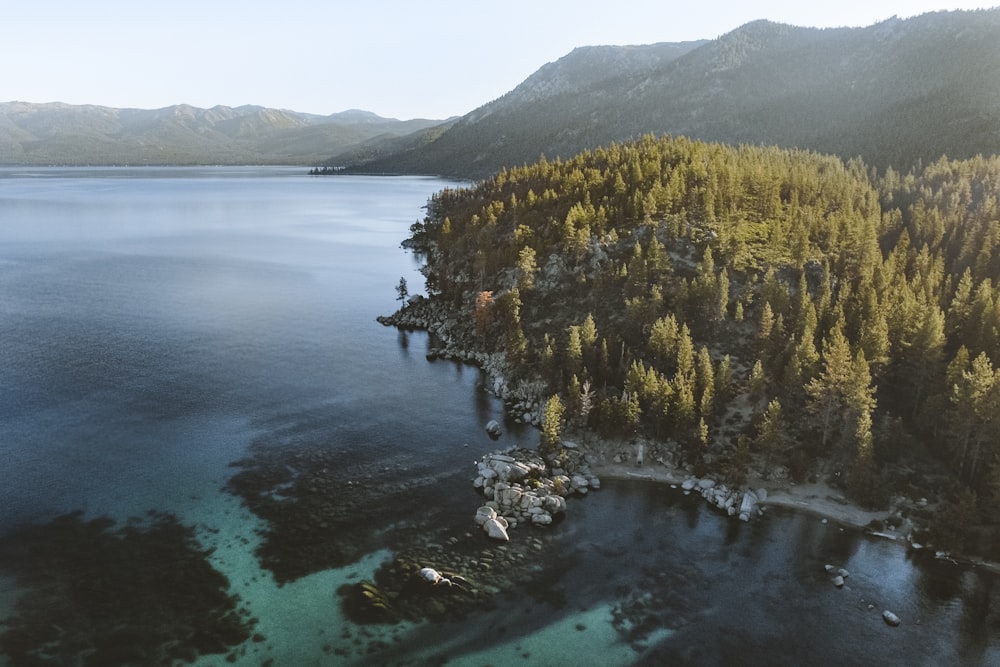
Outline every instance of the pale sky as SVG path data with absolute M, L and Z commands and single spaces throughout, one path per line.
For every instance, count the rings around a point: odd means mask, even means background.
M 867 26 L 895 15 L 904 18 L 931 11 L 990 7 L 992 0 L 841 0 L 837 2 L 766 0 L 468 0 L 184 0 L 141 2 L 134 0 L 6 0 L 0 19 L 0 101 L 58 102 L 151 109 L 182 103 L 202 107 L 253 104 L 319 114 L 359 108 L 392 118 L 443 118 L 466 113 L 506 93 L 546 63 L 560 58 L 578 46 L 605 44 L 644 44 L 716 38 L 750 21 L 763 18 L 794 25 L 814 27 Z

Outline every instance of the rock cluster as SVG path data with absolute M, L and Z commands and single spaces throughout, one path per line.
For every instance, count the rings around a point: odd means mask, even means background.
M 826 573 L 832 575 L 831 582 L 838 588 L 843 588 L 845 584 L 846 580 L 849 576 L 849 572 L 843 567 L 836 567 L 830 564 L 826 564 L 824 567 Z
M 849 571 L 842 567 L 838 567 L 831 564 L 824 564 L 824 572 L 831 577 L 830 581 L 838 589 L 844 588 L 846 581 L 850 575 Z M 885 623 L 893 627 L 899 626 L 901 622 L 899 616 L 889 610 L 884 610 L 881 615 Z M 875 605 L 870 603 L 866 606 L 870 610 L 875 609 Z
M 717 485 L 715 481 L 711 479 L 688 478 L 682 483 L 682 488 L 687 495 L 693 492 L 699 493 L 707 501 L 730 516 L 738 516 L 741 521 L 749 521 L 752 516 L 762 516 L 764 511 L 763 504 L 767 497 L 766 489 L 748 490 L 730 489 L 725 485 Z
M 507 530 L 520 524 L 547 525 L 552 523 L 555 516 L 566 511 L 566 496 L 574 493 L 584 495 L 591 489 L 600 488 L 600 480 L 592 474 L 586 465 L 576 465 L 572 471 L 561 468 L 552 468 L 533 451 L 520 449 L 505 453 L 498 452 L 485 455 L 477 464 L 477 476 L 472 484 L 481 491 L 488 502 L 477 510 L 475 520 L 492 538 L 507 541 L 509 537 Z

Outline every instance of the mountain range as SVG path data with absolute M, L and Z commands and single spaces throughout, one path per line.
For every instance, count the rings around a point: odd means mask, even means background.
M 188 105 L 176 105 L 155 110 L 127 109 L 56 103 L 35 104 L 22 102 L 0 103 L 0 164 L 107 165 L 176 164 L 315 164 L 336 153 L 374 139 L 405 135 L 441 124 L 441 120 L 399 120 L 383 118 L 367 111 L 353 110 L 325 116 L 254 106 L 198 108 Z
M 803 148 L 848 157 L 861 156 L 867 164 L 905 170 L 918 161 L 1000 153 L 1000 9 L 930 13 L 904 20 L 893 18 L 865 28 L 814 29 L 761 21 L 751 22 L 715 40 L 633 47 L 609 46 L 578 48 L 556 62 L 544 66 L 508 94 L 447 125 L 384 144 L 385 151 L 348 152 L 331 157 L 327 164 L 350 165 L 359 170 L 431 173 L 459 177 L 483 177 L 506 166 L 533 163 L 541 156 L 567 158 L 583 150 L 654 133 L 734 144 L 761 144 Z
M 358 110 L 323 116 L 252 106 L 199 109 L 184 104 L 152 111 L 18 102 L 0 104 L 0 164 L 296 164 L 341 167 L 354 172 L 431 174 L 463 178 L 483 178 L 505 167 L 535 162 L 541 156 L 567 158 L 581 151 L 650 134 L 680 136 L 732 144 L 761 144 L 803 148 L 848 158 L 859 156 L 870 165 L 905 170 L 920 162 L 1000 153 L 1000 10 L 934 12 L 904 20 L 893 18 L 865 28 L 815 29 L 757 20 L 713 40 L 633 46 L 586 46 L 543 66 L 510 92 L 456 119 L 397 121 Z

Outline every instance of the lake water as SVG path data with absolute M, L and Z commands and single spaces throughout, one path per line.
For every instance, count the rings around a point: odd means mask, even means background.
M 481 374 L 471 366 L 426 360 L 427 335 L 383 328 L 374 319 L 395 309 L 395 287 L 402 275 L 415 293 L 422 284 L 415 259 L 398 246 L 431 194 L 451 183 L 429 178 L 308 177 L 296 168 L 0 169 L 0 536 L 75 510 L 123 522 L 152 510 L 169 512 L 196 529 L 214 567 L 225 575 L 265 637 L 234 655 L 235 664 L 653 665 L 1000 665 L 1000 579 L 979 569 L 911 558 L 901 546 L 822 523 L 813 517 L 774 510 L 752 525 L 732 522 L 691 499 L 652 484 L 612 482 L 585 498 L 571 500 L 567 518 L 548 529 L 515 529 L 512 541 L 545 540 L 534 578 L 498 595 L 496 605 L 459 622 L 357 626 L 345 619 L 336 590 L 341 584 L 366 578 L 406 540 L 398 525 L 462 533 L 479 503 L 471 487 L 474 459 L 497 446 L 534 446 L 538 434 L 509 423 L 499 444 L 488 441 L 482 425 L 503 416 L 503 405 L 483 390 Z M 389 484 L 420 478 L 410 502 L 379 515 L 357 542 L 368 546 L 352 560 L 279 585 L 254 555 L 268 526 L 225 488 L 237 470 L 230 464 L 252 454 L 254 447 L 325 452 L 335 484 L 349 486 L 354 471 L 375 466 Z M 11 613 L 21 591 L 9 574 L 0 573 L 0 618 Z M 851 571 L 846 588 L 835 589 L 822 569 L 829 562 Z M 896 629 L 882 623 L 881 609 L 891 609 L 904 620 Z M 622 615 L 645 624 L 627 637 L 620 631 Z M 223 655 L 199 658 L 198 665 L 229 665 Z

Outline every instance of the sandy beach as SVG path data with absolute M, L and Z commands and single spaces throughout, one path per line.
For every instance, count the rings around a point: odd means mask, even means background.
M 763 483 L 745 485 L 754 488 L 766 488 L 767 496 L 764 506 L 782 506 L 805 512 L 852 527 L 864 528 L 874 520 L 885 519 L 887 511 L 869 511 L 852 504 L 838 491 L 822 483 L 795 484 L 785 481 L 773 486 Z M 603 479 L 613 479 L 647 481 L 678 486 L 693 475 L 655 463 L 642 466 L 631 464 L 595 463 L 591 465 L 594 473 Z M 891 531 L 886 531 L 883 536 L 897 538 Z

